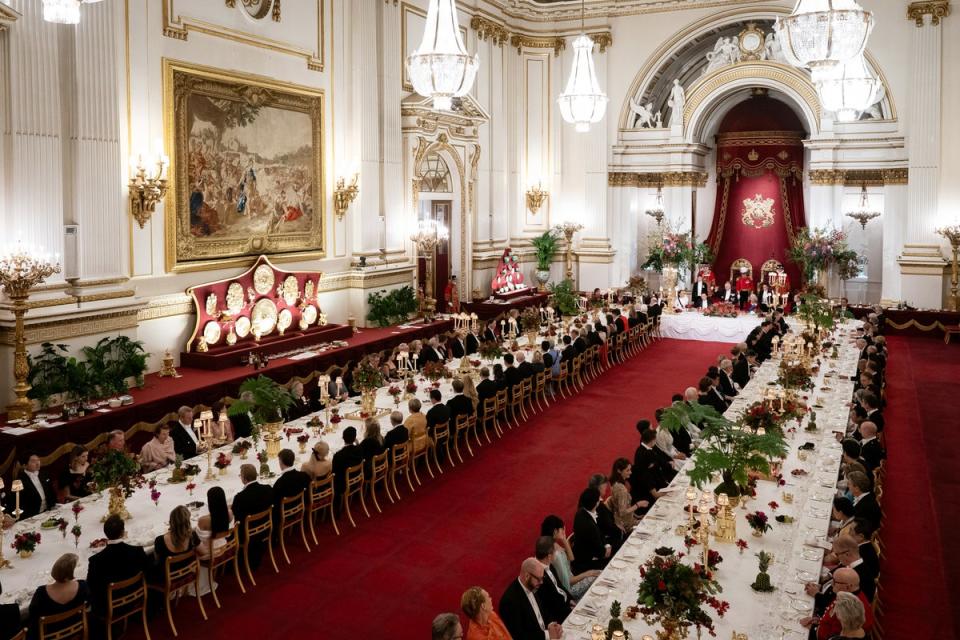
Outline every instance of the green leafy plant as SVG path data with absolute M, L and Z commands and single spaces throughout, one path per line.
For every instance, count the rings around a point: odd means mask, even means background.
M 114 488 L 120 489 L 129 498 L 135 489 L 143 484 L 143 479 L 139 464 L 133 456 L 121 451 L 113 449 L 107 449 L 101 454 L 97 455 L 94 461 L 90 466 L 90 471 L 93 482 L 99 492 Z
M 148 356 L 143 347 L 143 343 L 122 335 L 115 337 L 104 337 L 93 346 L 84 347 L 82 351 L 87 361 L 87 365 L 92 378 L 96 383 L 97 390 L 102 395 L 115 395 L 124 393 L 128 390 L 127 379 L 134 378 L 138 387 L 143 385 Z
M 541 235 L 530 240 L 531 244 L 534 248 L 538 270 L 545 271 L 550 269 L 553 257 L 557 251 L 562 233 L 554 228 L 545 232 Z
M 294 402 L 293 398 L 287 389 L 270 378 L 263 375 L 245 380 L 240 386 L 241 398 L 233 403 L 228 410 L 228 416 L 237 416 L 249 412 L 257 424 L 261 425 L 282 420 L 283 411 L 291 406 Z M 250 400 L 244 399 L 245 394 L 249 394 Z
M 68 388 L 67 377 L 67 345 L 44 342 L 41 346 L 41 352 L 35 358 L 28 355 L 29 376 L 28 380 L 31 387 L 27 394 L 28 398 L 38 401 L 42 407 L 48 407 L 54 395 L 66 392 Z
M 410 314 L 418 309 L 418 304 L 414 288 L 408 285 L 388 292 L 384 290 L 370 293 L 367 300 L 370 309 L 367 315 L 367 319 L 381 327 L 389 326 L 406 320 Z
M 579 312 L 578 299 L 578 295 L 571 280 L 565 279 L 559 283 L 551 283 L 547 286 L 551 296 L 553 307 L 557 309 L 564 315 L 574 315 Z

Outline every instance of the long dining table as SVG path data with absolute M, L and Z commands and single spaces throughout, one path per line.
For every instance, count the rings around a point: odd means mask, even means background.
M 838 359 L 824 357 L 807 401 L 817 416 L 817 431 L 807 431 L 809 415 L 787 432 L 788 455 L 781 465 L 784 486 L 775 481 L 758 480 L 755 497 L 735 508 L 736 538 L 746 541 L 748 548 L 742 552 L 734 543 L 719 542 L 711 535 L 709 545 L 724 558 L 714 575 L 724 590 L 717 597 L 730 603 L 730 607 L 722 619 L 710 608 L 718 638 L 731 638 L 735 632 L 745 634 L 752 640 L 803 640 L 809 634 L 798 621 L 812 612 L 814 600 L 804 592 L 805 583 L 819 581 L 842 452 L 836 433 L 846 434 L 850 400 L 855 386 L 850 378 L 856 371 L 858 353 L 850 335 L 859 321 L 847 321 L 836 330 L 839 347 Z M 620 601 L 624 610 L 637 603 L 637 590 L 641 581 L 640 566 L 653 557 L 657 548 L 666 547 L 686 553 L 682 527 L 688 520 L 686 492 L 692 486 L 687 472 L 693 467 L 693 458 L 687 460 L 667 489 L 667 495 L 656 501 L 563 624 L 565 639 L 589 639 L 592 626 L 600 623 L 606 630 L 613 601 Z M 773 357 L 762 364 L 723 415 L 735 421 L 749 405 L 762 399 L 767 389 L 776 388 L 780 358 Z M 756 592 L 750 587 L 758 573 L 757 553 L 762 550 L 774 555 L 768 571 L 774 591 Z M 644 622 L 641 615 L 631 619 L 622 615 L 625 628 L 634 639 L 655 635 L 657 628 Z M 773 529 L 760 537 L 753 537 L 745 516 L 757 510 L 765 512 Z M 693 547 L 683 561 L 693 563 L 702 553 L 702 545 Z M 776 521 L 777 514 L 794 518 L 789 524 Z M 793 494 L 791 503 L 784 499 L 784 494 Z M 720 481 L 704 487 L 708 492 Z M 812 443 L 812 451 L 801 448 Z M 775 511 L 770 502 L 778 503 Z

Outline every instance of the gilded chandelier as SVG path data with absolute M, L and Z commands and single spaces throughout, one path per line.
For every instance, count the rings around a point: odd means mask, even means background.
M 859 222 L 864 231 L 868 222 L 880 216 L 881 212 L 870 209 L 869 198 L 865 184 L 862 185 L 859 209 L 855 211 L 845 214 L 849 217 Z

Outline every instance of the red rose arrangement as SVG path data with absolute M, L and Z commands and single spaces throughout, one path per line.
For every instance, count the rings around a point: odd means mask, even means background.
M 187 489 L 189 495 L 192 496 L 193 492 L 197 485 L 191 482 L 186 485 L 186 491 Z
M 330 421 L 331 424 L 338 424 L 342 421 L 342 417 L 338 414 L 335 414 L 331 416 Z
M 741 555 L 742 555 L 744 550 L 748 549 L 748 544 L 746 540 L 740 539 L 738 539 L 735 543 L 739 550 Z
M 779 507 L 780 506 L 776 501 L 772 501 L 768 503 L 768 506 L 772 509 L 770 510 L 776 511 Z
M 692 567 L 681 562 L 679 555 L 665 557 L 655 556 L 640 567 L 641 582 L 639 586 L 637 603 L 640 614 L 648 625 L 663 625 L 665 631 L 679 632 L 680 636 L 685 636 L 689 627 L 696 627 L 698 633 L 704 629 L 715 637 L 714 620 L 707 611 L 712 608 L 721 618 L 729 608 L 729 604 L 715 597 L 722 589 L 709 570 L 702 567 Z M 665 628 L 675 625 L 673 629 Z
M 77 521 L 80 513 L 84 510 L 84 506 L 78 502 L 74 502 L 71 509 L 75 517 L 75 522 Z
M 401 388 L 395 385 L 391 385 L 388 389 L 389 395 L 393 396 L 395 401 L 398 396 L 402 393 Z
M 232 459 L 229 455 L 224 452 L 220 452 L 214 464 L 218 469 L 224 469 L 230 466 Z
M 416 393 L 417 389 L 417 385 L 412 381 L 408 382 L 405 388 L 406 392 L 412 394 Z
M 68 523 L 67 519 L 61 518 L 57 518 L 57 526 L 61 533 L 63 538 L 65 539 L 67 533 Z
M 35 532 L 25 532 L 16 534 L 10 548 L 14 549 L 19 553 L 32 553 L 40 543 L 41 539 L 41 533 L 33 531 Z
M 78 548 L 80 535 L 81 537 L 82 530 L 81 525 L 75 524 L 71 529 L 71 533 L 75 539 L 75 548 Z
M 758 511 L 746 515 L 746 519 L 749 525 L 757 534 L 761 535 L 772 528 L 768 521 L 768 517 L 763 511 Z
M 304 433 L 304 434 L 299 435 L 297 438 L 297 442 L 301 444 L 305 444 L 309 441 L 310 437 L 309 435 Z

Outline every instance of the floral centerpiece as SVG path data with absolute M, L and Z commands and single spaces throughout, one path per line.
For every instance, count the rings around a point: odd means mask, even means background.
M 734 318 L 738 317 L 739 311 L 737 305 L 725 302 L 717 302 L 709 306 L 703 311 L 703 315 L 710 317 Z
M 478 353 L 483 360 L 492 361 L 496 360 L 502 357 L 503 353 L 503 349 L 498 342 L 491 340 L 480 343 L 478 347 Z
M 26 558 L 33 554 L 41 540 L 41 533 L 35 531 L 31 532 L 23 532 L 16 534 L 10 547 L 17 551 L 21 558 Z
M 761 537 L 765 532 L 769 531 L 772 527 L 769 523 L 769 518 L 763 511 L 756 511 L 745 516 L 748 524 L 751 528 L 755 537 Z
M 75 524 L 71 529 L 71 533 L 74 537 L 75 541 L 75 548 L 78 548 L 79 543 L 79 539 L 82 533 L 82 529 L 79 524 Z
M 714 596 L 723 590 L 710 570 L 702 567 L 698 570 L 681 562 L 681 557 L 676 555 L 665 557 L 655 556 L 640 567 L 641 581 L 638 591 L 637 605 L 646 624 L 659 624 L 664 628 L 658 635 L 659 640 L 674 640 L 685 637 L 690 627 L 696 627 L 698 631 L 705 628 L 711 635 L 715 635 L 714 622 L 707 609 L 712 608 L 721 618 L 729 608 L 729 603 L 719 600 Z
M 150 491 L 150 495 L 151 499 L 155 504 L 155 506 L 159 507 L 159 500 L 161 496 L 161 492 L 157 488 L 157 483 L 155 479 L 151 479 L 148 484 Z
M 230 465 L 232 461 L 232 459 L 230 455 L 224 452 L 220 452 L 217 457 L 214 463 L 214 466 L 219 469 L 221 475 L 225 474 L 226 470 Z
M 761 428 L 768 432 L 774 429 L 780 429 L 780 418 L 769 405 L 758 400 L 746 408 L 741 415 L 740 422 L 755 433 Z
M 95 486 L 98 491 L 110 490 L 110 496 L 107 515 L 118 515 L 128 520 L 131 516 L 125 507 L 125 500 L 131 496 L 135 490 L 143 485 L 144 481 L 139 464 L 131 455 L 124 452 L 112 449 L 107 449 L 98 456 L 90 466 L 91 475 Z
M 811 390 L 814 386 L 810 370 L 802 362 L 791 362 L 784 359 L 780 364 L 777 382 L 782 386 L 788 389 L 796 389 Z
M 846 233 L 841 230 L 829 230 L 821 228 L 810 229 L 804 226 L 794 234 L 788 254 L 791 260 L 799 266 L 804 276 L 805 290 L 807 285 L 816 284 L 822 287 L 826 283 L 818 281 L 819 275 L 832 265 L 837 266 L 837 273 L 840 278 L 846 280 L 858 275 L 866 262 L 865 258 L 849 247 Z
M 447 371 L 446 367 L 441 362 L 433 361 L 425 364 L 422 372 L 425 377 L 433 382 L 437 382 L 446 375 Z
M 298 444 L 300 453 L 306 453 L 306 446 L 310 438 L 309 434 L 305 433 L 298 436 L 297 439 Z
M 246 460 L 248 453 L 252 448 L 252 443 L 248 440 L 242 439 L 235 442 L 231 450 L 234 455 L 239 455 L 241 460 Z
M 529 337 L 532 333 L 535 340 L 536 335 L 540 328 L 541 322 L 541 316 L 539 310 L 534 307 L 528 307 L 521 313 L 520 322 L 523 330 Z
M 62 535 L 63 539 L 67 538 L 66 537 L 67 531 L 69 523 L 66 519 L 62 518 L 57 518 L 57 526 Z
M 78 522 L 79 514 L 84 510 L 84 506 L 78 502 L 75 501 L 71 506 L 71 510 L 73 513 L 75 518 L 75 522 Z
M 391 384 L 388 390 L 389 395 L 391 395 L 393 399 L 395 406 L 399 404 L 399 399 L 402 392 L 401 388 L 397 385 Z
M 379 368 L 374 366 L 368 361 L 364 360 L 357 368 L 354 372 L 353 379 L 353 387 L 361 392 L 361 413 L 370 414 L 375 413 L 375 402 L 376 392 L 379 387 L 383 386 L 384 382 L 383 376 Z

